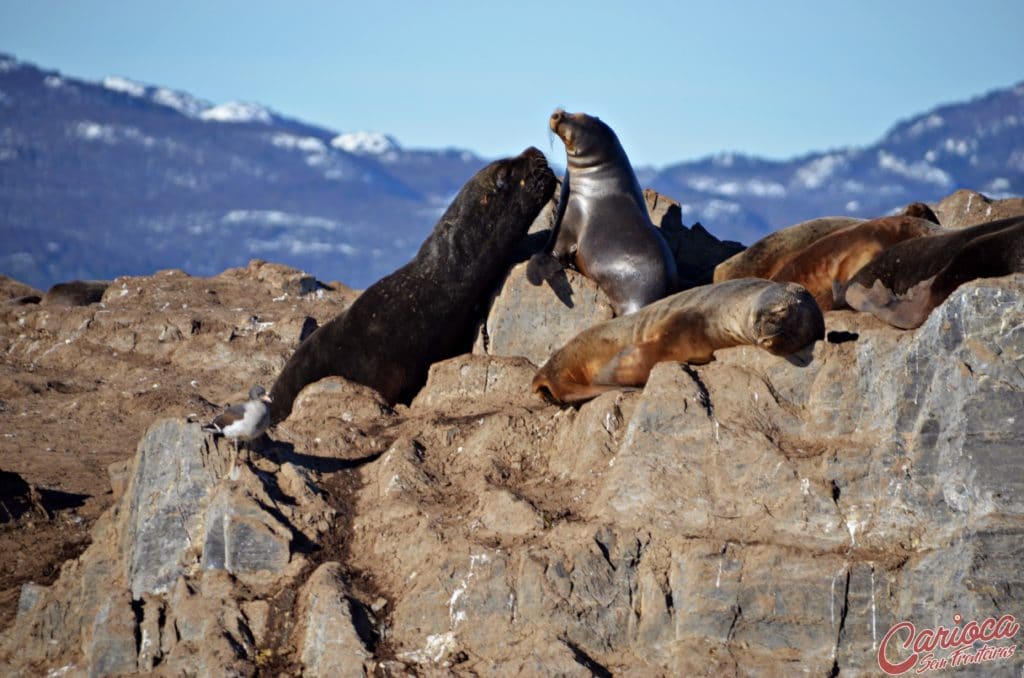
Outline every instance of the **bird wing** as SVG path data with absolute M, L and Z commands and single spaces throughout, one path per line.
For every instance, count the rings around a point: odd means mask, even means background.
M 209 424 L 207 428 L 220 432 L 232 424 L 244 418 L 245 414 L 245 404 L 236 404 L 230 406 L 220 414 Z

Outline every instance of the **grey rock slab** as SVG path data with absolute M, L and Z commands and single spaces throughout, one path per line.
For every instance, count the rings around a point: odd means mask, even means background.
M 140 442 L 126 499 L 124 533 L 121 537 L 126 548 L 130 585 L 133 598 L 141 598 L 144 593 L 165 593 L 186 568 L 186 553 L 194 544 L 202 544 L 202 508 L 224 469 L 225 459 L 198 425 L 174 420 L 164 420 L 153 425 Z
M 595 324 L 612 318 L 614 314 L 608 299 L 595 283 L 575 270 L 565 269 L 552 280 L 536 287 L 526 277 L 527 263 L 521 263 L 512 267 L 496 293 L 474 346 L 473 352 L 501 356 L 521 356 L 539 366 L 555 351 L 580 332 Z
M 317 568 L 304 586 L 300 595 L 300 622 L 297 639 L 297 647 L 304 670 L 304 675 L 326 677 L 331 676 L 361 678 L 364 674 L 364 665 L 371 657 L 358 636 L 352 618 L 351 606 L 340 563 L 328 562 Z

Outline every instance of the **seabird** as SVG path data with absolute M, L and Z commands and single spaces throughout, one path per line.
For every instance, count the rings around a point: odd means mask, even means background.
M 269 425 L 269 404 L 271 400 L 262 386 L 256 385 L 251 388 L 248 395 L 249 400 L 243 403 L 229 406 L 209 423 L 203 427 L 204 431 L 222 435 L 235 442 L 236 451 L 238 447 L 238 441 L 250 441 L 261 436 Z

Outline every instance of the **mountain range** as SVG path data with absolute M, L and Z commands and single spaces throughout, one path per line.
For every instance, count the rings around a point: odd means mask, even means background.
M 408 261 L 459 188 L 486 160 L 465 149 L 407 149 L 385 134 L 358 131 L 343 133 L 281 115 L 259 104 L 232 102 L 217 105 L 182 92 L 111 76 L 97 82 L 70 77 L 0 54 L 0 272 L 41 288 L 71 278 L 98 279 L 178 267 L 194 275 L 211 275 L 256 257 L 293 265 L 321 278 L 363 287 Z M 731 152 L 659 168 L 637 167 L 640 182 L 680 201 L 686 223 L 699 221 L 718 238 L 750 242 L 771 231 L 811 217 L 833 214 L 877 217 L 915 200 L 933 201 L 959 188 L 972 188 L 996 197 L 1024 194 L 1024 82 L 968 101 L 941 106 L 897 124 L 876 143 L 775 161 Z

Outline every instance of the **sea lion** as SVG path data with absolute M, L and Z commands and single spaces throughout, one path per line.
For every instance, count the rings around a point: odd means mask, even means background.
M 792 258 L 819 239 L 836 231 L 864 221 L 857 218 L 837 216 L 829 216 L 808 220 L 776 231 L 759 240 L 743 251 L 718 264 L 714 270 L 713 281 L 717 282 L 748 277 L 769 279 Z
M 961 284 L 970 280 L 987 277 L 996 277 L 1024 271 L 1024 217 L 1018 216 L 901 243 L 886 250 L 858 272 L 845 286 L 837 285 L 836 292 L 854 309 L 872 314 L 890 325 L 903 329 L 912 329 L 922 325 L 933 309 L 939 305 Z
M 608 297 L 617 316 L 626 315 L 676 290 L 678 279 L 675 260 L 664 238 L 651 221 L 641 188 L 627 156 L 613 130 L 598 118 L 582 113 L 569 114 L 557 108 L 549 119 L 549 127 L 565 144 L 567 164 L 549 245 L 550 253 L 535 254 L 528 266 L 528 279 L 535 284 L 550 278 L 565 263 L 569 263 L 597 284 Z
M 317 329 L 297 348 L 272 386 L 271 422 L 280 422 L 290 413 L 294 399 L 304 386 L 327 376 L 336 375 L 378 390 L 389 403 L 408 402 L 423 385 L 430 364 L 455 355 L 464 340 L 468 345 L 474 306 L 485 299 L 506 269 L 507 259 L 554 190 L 556 180 L 540 150 L 531 147 L 517 157 L 496 161 L 479 171 L 463 187 L 411 262 L 367 288 L 344 313 Z
M 831 233 L 817 240 L 795 256 L 770 278 L 778 282 L 795 282 L 807 289 L 814 297 L 822 311 L 833 310 L 833 282 L 844 283 L 883 250 L 899 242 L 924 236 L 939 230 L 937 223 L 926 219 L 909 216 L 890 216 L 855 224 Z
M 86 281 L 80 280 L 75 280 L 56 284 L 51 287 L 42 298 L 41 304 L 46 306 L 67 307 L 83 306 L 100 302 L 110 282 L 95 280 Z
M 552 355 L 539 370 L 532 382 L 532 390 L 547 399 L 563 402 L 578 402 L 592 398 L 607 390 L 645 384 L 653 366 L 661 361 L 676 361 L 701 364 L 711 361 L 715 350 L 743 344 L 755 345 L 777 355 L 790 354 L 825 336 L 823 316 L 810 294 L 799 285 L 747 278 L 689 289 L 651 304 L 632 315 L 604 322 L 583 331 Z
M 921 202 L 914 202 L 907 205 L 899 214 L 899 216 L 906 216 L 919 218 L 927 220 L 935 224 L 941 224 L 937 216 L 930 206 Z

